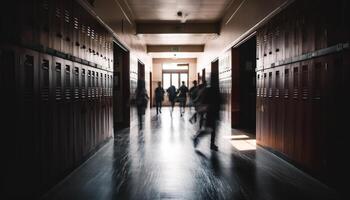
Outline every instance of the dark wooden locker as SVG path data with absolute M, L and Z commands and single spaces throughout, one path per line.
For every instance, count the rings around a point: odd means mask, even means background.
M 284 115 L 285 123 L 285 129 L 284 134 L 285 132 L 284 143 L 284 153 L 288 155 L 292 155 L 293 152 L 294 140 L 293 136 L 294 132 L 294 111 L 292 95 L 292 73 L 293 67 L 289 66 L 288 64 L 285 68 L 284 77 L 284 95 L 285 117 Z
M 63 84 L 64 92 L 64 111 L 63 126 L 64 130 L 63 130 L 62 134 L 65 134 L 67 139 L 66 145 L 67 149 L 67 166 L 66 170 L 73 167 L 74 163 L 74 137 L 73 126 L 74 128 L 73 121 L 74 123 L 73 116 L 73 103 L 72 99 L 73 69 L 73 63 L 70 61 L 65 60 L 64 65 L 64 82 L 63 80 L 64 86 Z
M 74 157 L 75 163 L 79 163 L 81 160 L 81 156 L 83 153 L 82 133 L 81 124 L 81 105 L 80 90 L 81 65 L 77 63 L 73 63 L 73 67 L 74 67 L 72 72 L 73 74 L 73 79 L 72 77 L 73 83 L 72 87 L 73 91 L 72 104 L 72 110 L 73 114 L 72 115 L 73 127 L 74 147 Z
M 64 10 L 62 6 L 62 0 L 55 0 L 53 4 L 52 5 L 51 14 L 53 17 L 52 16 L 52 21 L 50 24 L 52 28 L 51 37 L 51 48 L 52 48 L 60 52 L 64 51 L 63 50 L 63 24 Z
M 80 53 L 82 45 L 81 44 L 81 40 L 80 38 L 82 33 L 81 32 L 81 23 L 80 9 L 79 5 L 76 1 L 72 1 L 72 21 L 72 46 L 72 55 L 76 57 L 80 57 Z
M 311 78 L 312 70 L 312 60 L 308 60 L 310 61 L 303 61 L 301 64 L 301 72 L 300 77 L 301 75 L 300 87 L 301 95 L 299 100 L 301 103 L 301 108 L 298 108 L 302 111 L 301 115 L 303 116 L 301 123 L 301 140 L 300 142 L 302 146 L 301 145 L 300 159 L 306 163 L 305 165 L 309 168 L 312 164 L 311 163 L 311 152 L 314 147 L 312 141 L 312 130 L 313 132 L 311 117 L 312 119 L 311 110 L 312 112 L 311 107 L 312 107 L 310 99 Z
M 268 131 L 269 135 L 269 145 L 275 148 L 276 148 L 276 134 L 275 129 L 276 111 L 276 105 L 274 93 L 275 87 L 275 70 L 273 69 L 271 69 L 268 74 L 268 82 L 269 87 L 268 92 L 268 103 L 269 115 L 268 113 L 269 121 L 269 127 Z
M 264 70 L 263 73 L 262 87 L 263 87 L 262 105 L 262 123 L 261 136 L 261 140 L 263 145 L 266 146 L 268 145 L 269 136 L 268 135 L 268 123 L 269 125 L 268 116 L 268 104 L 267 97 L 268 79 L 268 75 L 266 70 Z
M 97 133 L 96 126 L 97 120 L 96 99 L 96 73 L 95 69 L 92 69 L 92 82 L 91 86 L 92 90 L 92 96 L 90 100 L 91 119 L 91 127 L 93 143 L 93 148 L 96 146 L 97 142 Z
M 299 103 L 299 99 L 300 93 L 299 89 L 300 85 L 300 68 L 299 63 L 294 63 L 296 64 L 291 64 L 290 68 L 291 72 L 291 95 L 289 107 L 288 106 L 289 111 L 287 115 L 290 115 L 290 119 L 287 122 L 289 125 L 288 129 L 290 130 L 289 137 L 290 140 L 293 141 L 290 147 L 290 154 L 292 159 L 296 161 L 296 158 L 298 158 L 301 147 L 300 143 L 299 142 L 300 134 L 301 121 L 300 117 L 302 118 Z
M 274 75 L 275 79 L 274 80 L 274 98 L 275 116 L 274 125 L 275 143 L 275 147 L 280 153 L 283 149 L 283 115 L 284 111 L 283 106 L 282 85 L 282 73 L 284 68 L 283 67 L 279 67 L 275 70 Z
M 19 24 L 16 25 L 20 27 L 20 41 L 16 41 L 23 45 L 31 47 L 35 46 L 38 42 L 38 33 L 36 27 L 36 22 L 37 8 L 35 2 L 35 0 L 27 0 L 25 1 L 20 1 L 20 5 L 16 5 L 19 10 L 18 15 L 15 17 L 19 17 Z
M 38 29 L 39 35 L 40 45 L 44 47 L 49 47 L 50 45 L 50 31 L 52 31 L 52 26 L 50 25 L 51 19 L 53 16 L 50 15 L 52 7 L 52 1 L 46 0 L 38 0 Z
M 41 164 L 42 184 L 43 189 L 46 189 L 51 186 L 54 173 L 54 159 L 56 158 L 54 154 L 53 147 L 54 141 L 52 129 L 53 122 L 52 107 L 53 94 L 52 89 L 53 85 L 52 76 L 52 68 L 53 64 L 52 61 L 52 57 L 46 54 L 40 54 L 39 61 L 39 97 L 40 95 L 39 104 L 40 105 L 39 109 L 40 131 L 39 131 L 41 139 L 40 141 L 41 145 Z
M 73 35 L 74 27 L 73 29 L 74 23 L 74 21 L 72 9 L 72 1 L 68 0 L 63 0 L 62 5 L 62 12 L 63 16 L 62 25 L 63 39 L 62 37 L 63 42 L 62 43 L 63 47 L 63 51 L 64 53 L 72 55 L 73 51 Z
M 81 104 L 80 112 L 81 110 L 80 116 L 81 116 L 80 120 L 81 122 L 80 126 L 82 135 L 83 147 L 83 156 L 86 156 L 88 152 L 88 148 L 87 133 L 88 130 L 87 125 L 88 124 L 87 119 L 87 68 L 85 65 L 81 65 L 80 88 L 81 101 L 80 106 Z
M 79 36 L 80 46 L 79 57 L 82 59 L 86 60 L 86 56 L 87 46 L 86 41 L 85 43 L 87 36 L 86 37 L 87 32 L 87 28 L 85 18 L 85 16 L 81 14 L 83 13 L 82 9 L 79 9 L 80 17 L 80 23 Z
M 66 166 L 67 155 L 66 140 L 67 142 L 66 134 L 62 133 L 65 129 L 64 125 L 64 97 L 63 93 L 64 69 L 64 60 L 53 56 L 52 78 L 53 84 L 53 88 L 54 97 L 52 102 L 53 110 L 52 114 L 53 118 L 53 126 L 51 126 L 53 134 L 53 147 L 54 155 L 56 159 L 54 159 L 55 163 L 54 168 L 55 169 L 54 180 L 58 180 L 63 173 Z
M 257 143 L 260 143 L 261 137 L 261 90 L 262 84 L 261 85 L 262 75 L 259 70 L 259 72 L 257 72 L 257 86 L 256 103 L 256 137 Z
M 24 187 L 29 187 L 28 190 L 37 191 L 40 179 L 36 179 L 40 172 L 37 167 L 38 161 L 38 156 L 37 152 L 39 151 L 39 138 L 37 134 L 38 127 L 37 126 L 38 118 L 37 105 L 38 75 L 38 53 L 30 50 L 19 48 L 17 51 L 18 60 L 17 73 L 18 80 L 16 81 L 18 85 L 17 90 L 18 94 L 17 98 L 19 98 L 18 105 L 19 111 L 17 121 L 20 125 L 19 132 L 15 134 L 19 137 L 16 143 L 17 157 L 20 162 L 26 164 L 21 165 L 32 172 L 28 174 L 26 170 L 19 170 L 16 175 L 24 179 L 19 184 Z

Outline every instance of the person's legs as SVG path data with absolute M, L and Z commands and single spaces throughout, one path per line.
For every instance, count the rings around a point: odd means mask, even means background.
M 199 115 L 200 115 L 199 125 L 199 129 L 201 129 L 203 127 L 204 119 L 204 113 L 200 113 Z
M 212 120 L 214 121 L 211 121 L 210 127 L 212 128 L 211 133 L 211 140 L 210 147 L 211 149 L 216 151 L 218 150 L 218 146 L 215 145 L 216 134 L 216 130 L 217 124 L 216 120 Z
M 195 148 L 198 144 L 199 142 L 199 140 L 200 138 L 208 134 L 208 133 L 210 133 L 205 130 L 198 130 L 197 132 L 192 139 L 193 139 L 193 144 Z
M 174 109 L 175 101 L 173 100 L 171 100 L 171 111 L 172 113 Z
M 140 110 L 139 109 L 141 108 L 138 108 L 138 114 L 139 128 L 141 131 L 142 127 L 142 122 L 143 124 L 142 119 L 142 114 Z
M 159 107 L 159 103 L 160 105 L 159 101 L 156 101 L 156 111 L 157 115 L 158 115 L 160 108 Z
M 181 117 L 185 111 L 185 101 L 181 100 L 183 101 L 180 101 L 180 109 Z
M 162 101 L 160 101 L 159 104 L 159 111 L 161 114 L 162 105 Z

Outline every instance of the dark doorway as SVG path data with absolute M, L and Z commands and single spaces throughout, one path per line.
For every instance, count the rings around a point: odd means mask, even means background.
M 210 84 L 212 87 L 219 88 L 219 60 L 217 59 L 211 63 L 211 69 L 210 80 Z
M 205 74 L 205 69 L 206 68 L 202 69 L 202 75 L 201 79 L 202 77 L 202 82 L 206 81 L 205 80 L 205 78 L 206 72 Z
M 255 73 L 256 65 L 256 37 L 254 36 L 247 40 L 234 50 L 234 51 L 238 52 L 238 58 L 237 60 L 239 64 L 239 69 L 237 70 L 239 73 L 238 77 L 237 77 L 239 81 L 237 89 L 239 89 L 238 97 L 239 105 L 238 121 L 237 128 L 245 129 L 252 133 L 255 133 L 256 119 L 256 71 Z
M 116 130 L 128 127 L 130 126 L 130 71 L 130 67 L 129 58 L 130 54 L 128 50 L 120 44 L 118 42 L 114 42 L 113 49 L 114 58 L 113 63 L 114 74 L 113 79 L 113 107 L 114 129 Z
M 138 80 L 142 80 L 145 81 L 145 65 L 140 61 L 138 61 Z

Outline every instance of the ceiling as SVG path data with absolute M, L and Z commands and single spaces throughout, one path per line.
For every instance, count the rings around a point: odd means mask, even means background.
M 125 0 L 129 6 L 133 14 L 134 20 L 139 21 L 148 21 L 171 20 L 180 20 L 183 18 L 177 16 L 177 11 L 182 11 L 184 17 L 186 21 L 218 21 L 224 16 L 225 10 L 234 0 Z
M 215 39 L 218 36 L 215 34 L 141 34 L 139 37 L 144 39 L 145 43 L 151 45 L 178 45 L 185 44 L 187 45 L 191 44 L 196 45 L 204 44 L 209 40 Z
M 270 0 L 267 2 L 259 0 L 151 0 L 77 0 L 80 2 L 92 1 L 91 6 L 85 6 L 89 9 L 92 9 L 94 14 L 105 24 L 109 26 L 120 40 L 125 42 L 126 46 L 133 48 L 138 52 L 144 52 L 145 49 L 151 57 L 164 57 L 169 56 L 175 58 L 174 54 L 182 57 L 187 55 L 193 57 L 198 57 L 203 65 L 217 56 L 216 54 L 221 52 L 228 48 L 238 41 L 248 33 L 277 13 L 294 0 Z M 183 12 L 183 18 L 176 15 L 179 11 Z M 149 49 L 156 49 L 150 52 Z M 189 48 L 185 46 L 193 46 Z

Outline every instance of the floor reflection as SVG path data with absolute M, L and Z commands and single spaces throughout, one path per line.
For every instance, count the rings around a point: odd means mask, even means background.
M 336 199 L 333 191 L 275 156 L 258 147 L 242 151 L 237 146 L 231 145 L 232 141 L 243 141 L 255 147 L 251 136 L 223 126 L 219 128 L 217 140 L 219 152 L 209 151 L 210 136 L 203 138 L 198 147 L 194 150 L 191 138 L 198 126 L 190 124 L 188 120 L 191 115 L 188 111 L 182 118 L 177 108 L 171 116 L 169 109 L 163 108 L 161 115 L 155 116 L 155 110 L 146 113 L 144 130 L 139 130 L 136 122 L 132 122 L 132 127 L 118 132 L 114 140 L 110 142 L 80 168 L 73 173 L 63 182 L 46 195 L 44 199 L 128 199 L 201 199 L 279 199 Z

